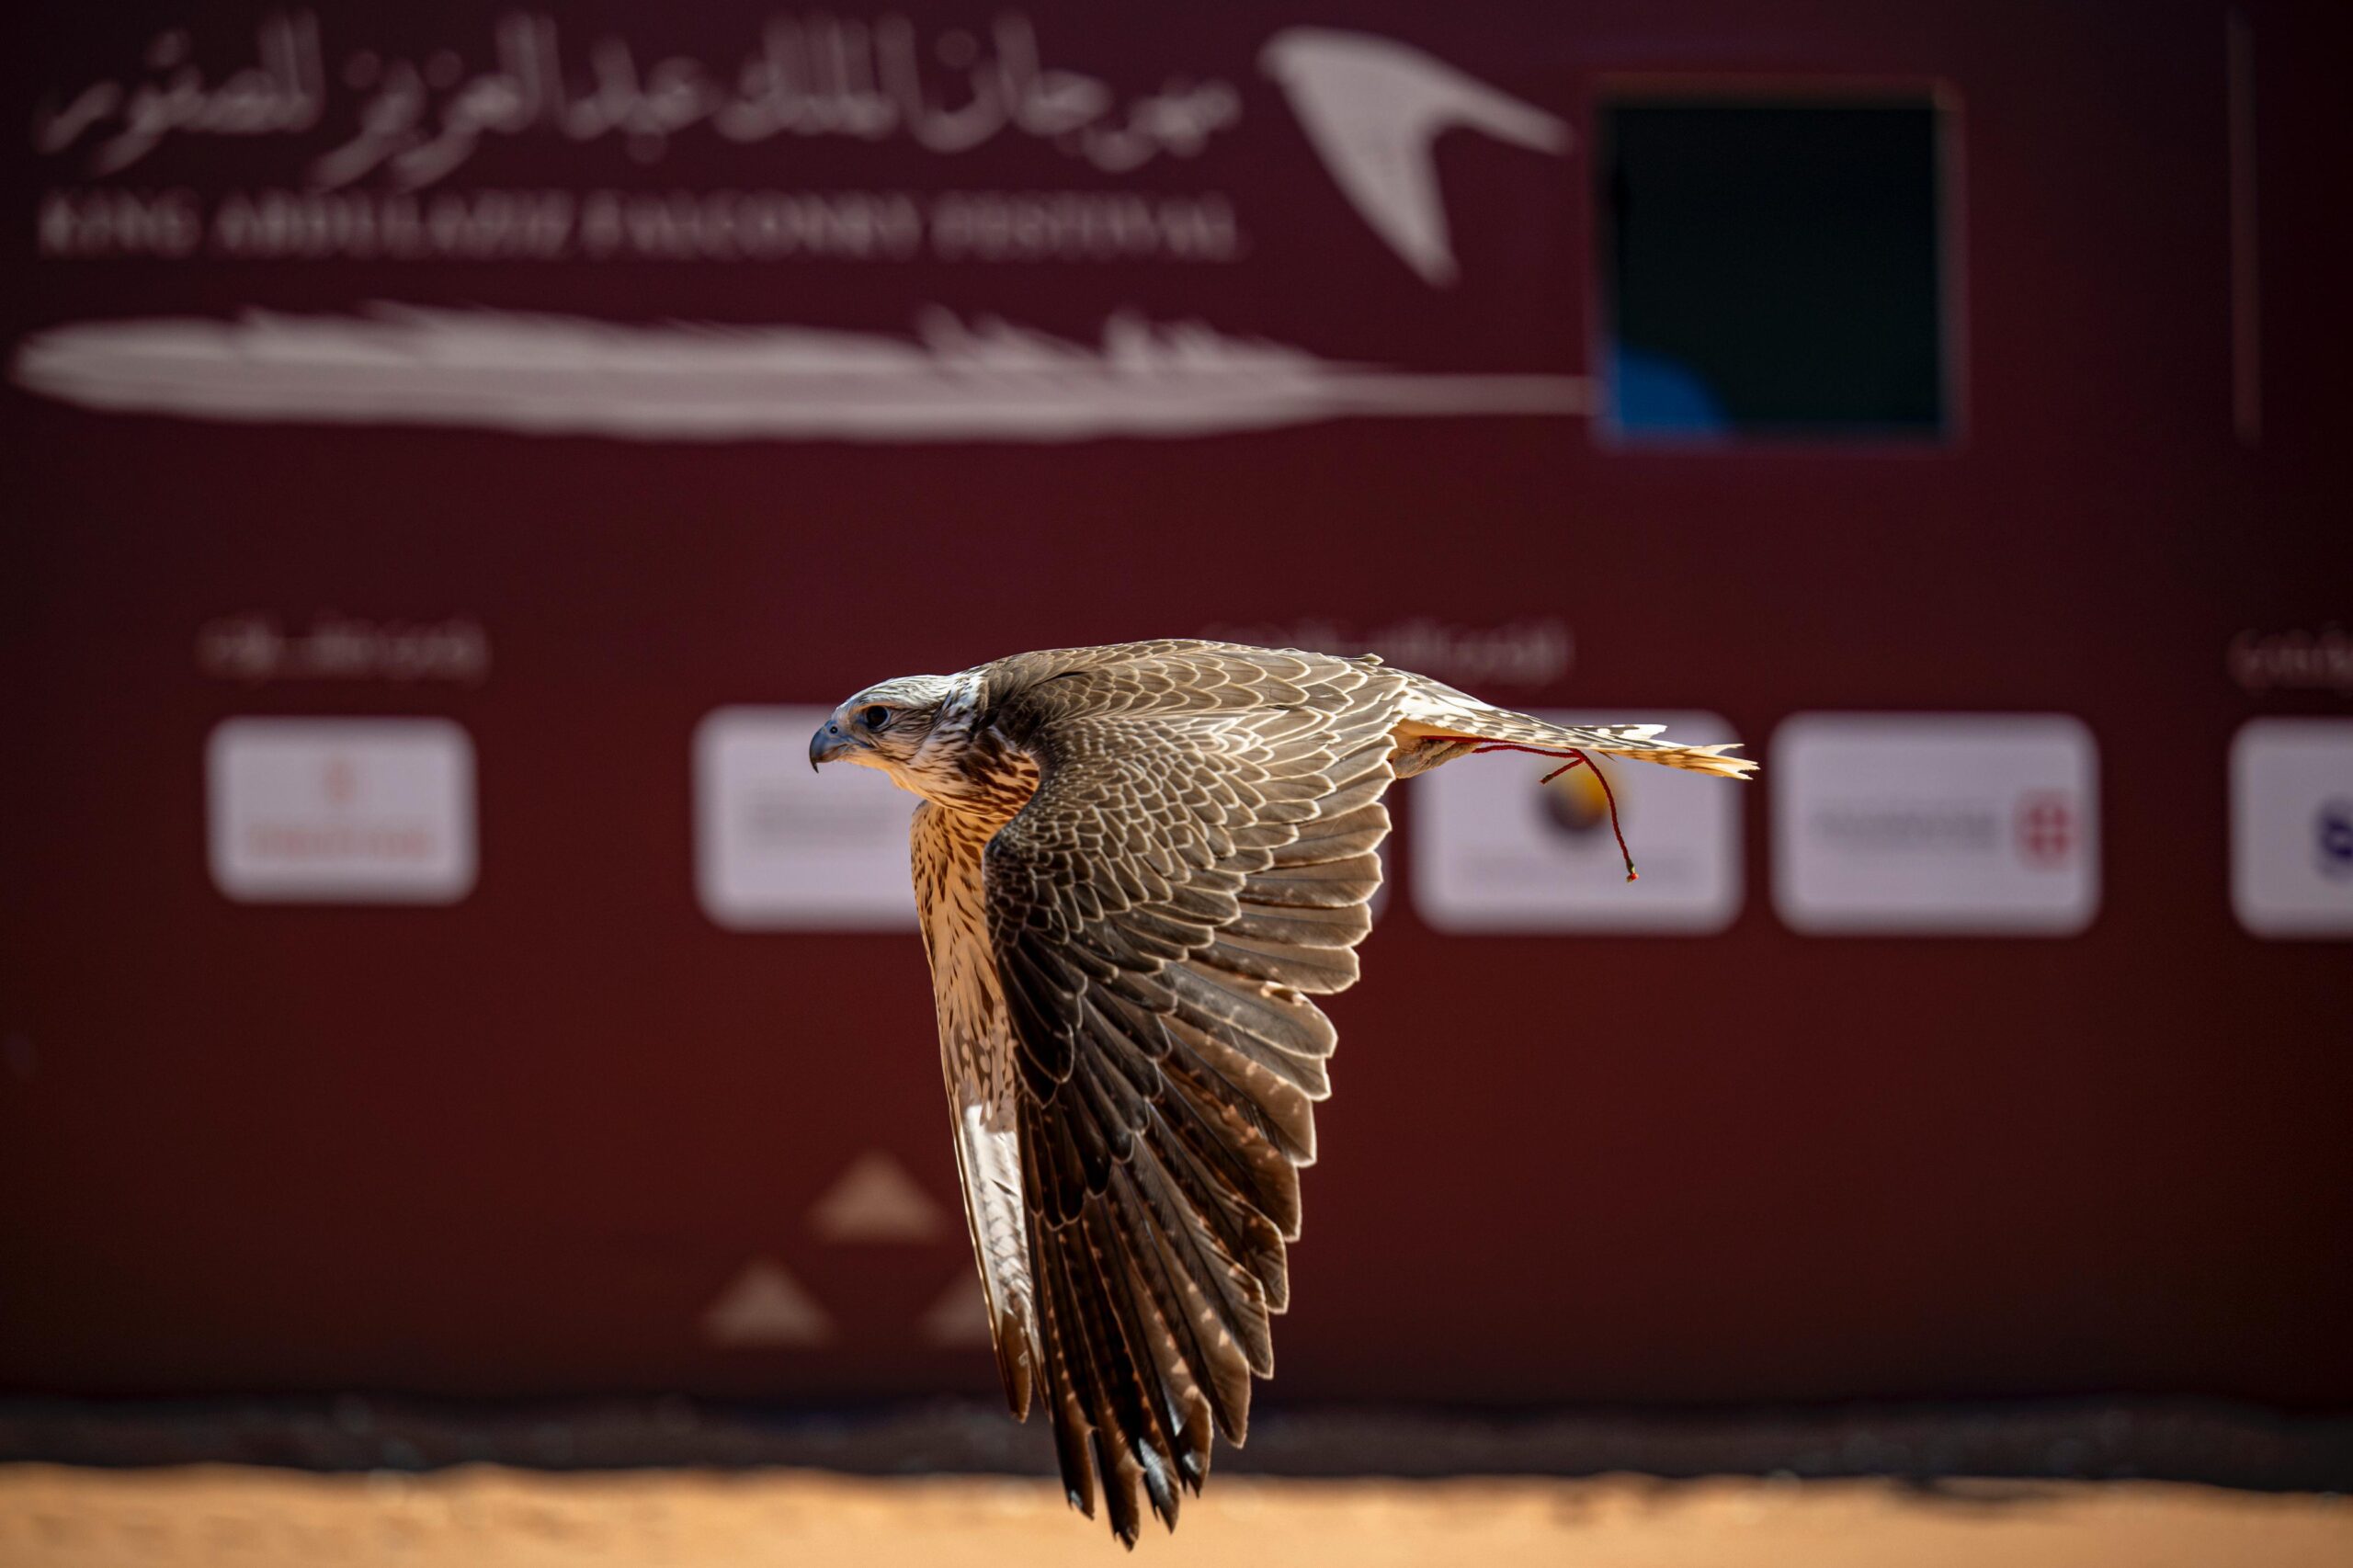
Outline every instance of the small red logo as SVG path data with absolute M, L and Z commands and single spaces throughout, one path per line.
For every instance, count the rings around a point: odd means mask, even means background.
M 324 791 L 329 805 L 339 808 L 347 807 L 356 800 L 358 790 L 358 769 L 350 758 L 340 755 L 331 756 L 324 765 L 323 772 Z
M 2067 795 L 2043 790 L 2028 794 L 2020 798 L 2016 815 L 2018 843 L 2021 858 L 2029 865 L 2040 868 L 2055 867 L 2066 861 L 2075 849 L 2078 836 L 2074 803 Z

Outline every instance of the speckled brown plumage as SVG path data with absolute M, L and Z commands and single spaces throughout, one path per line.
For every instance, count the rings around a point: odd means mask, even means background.
M 1091 1517 L 1099 1490 L 1115 1533 L 1131 1545 L 1146 1506 L 1173 1527 L 1184 1490 L 1199 1491 L 1216 1433 L 1238 1444 L 1246 1437 L 1251 1378 L 1272 1373 L 1270 1320 L 1289 1301 L 1285 1245 L 1300 1233 L 1299 1168 L 1313 1159 L 1313 1106 L 1327 1095 L 1335 1030 L 1312 998 L 1353 984 L 1390 819 L 1381 799 L 1392 781 L 1497 743 L 1567 755 L 1571 747 L 1740 777 L 1753 763 L 1654 739 L 1655 726 L 1565 729 L 1484 705 L 1441 684 L 1365 659 L 1181 640 L 1025 653 L 949 677 L 903 677 L 845 702 L 818 743 L 926 796 L 914 835 L 915 878 L 934 979 L 960 1167 L 1006 1395 L 1017 1415 L 1045 1403 L 1069 1500 Z

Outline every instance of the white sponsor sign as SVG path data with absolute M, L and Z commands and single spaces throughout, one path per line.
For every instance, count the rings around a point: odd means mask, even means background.
M 475 884 L 476 860 L 473 751 L 461 727 L 443 719 L 244 717 L 225 721 L 211 732 L 207 751 L 210 859 L 214 883 L 226 897 L 244 903 L 449 903 L 463 898 Z
M 1459 933 L 1571 931 L 1704 934 L 1722 930 L 1737 915 L 1743 900 L 1740 818 L 1743 786 L 1735 781 L 1638 762 L 1601 761 L 1640 879 L 1629 884 L 1599 784 L 1583 766 L 1541 785 L 1559 761 L 1506 753 L 1457 760 L 1406 786 L 1412 794 L 1413 898 L 1424 920 L 1438 930 Z M 1555 712 L 1536 715 L 1563 724 L 1658 722 L 1674 740 L 1703 745 L 1737 739 L 1724 719 L 1706 712 Z
M 702 907 L 712 922 L 731 929 L 912 930 L 917 923 L 911 881 L 909 830 L 915 797 L 895 788 L 880 772 L 844 764 L 812 772 L 808 758 L 810 738 L 832 710 L 812 707 L 734 707 L 714 710 L 699 725 L 693 746 L 697 889 Z
M 2098 906 L 2097 767 L 2094 737 L 2077 719 L 2063 714 L 1811 714 L 1793 715 L 1776 731 L 1763 773 L 1772 801 L 1775 905 L 1785 924 L 1812 934 L 1964 934 L 2065 936 L 2086 929 Z
M 2353 937 L 2353 720 L 2268 718 L 2245 723 L 2234 739 L 2230 757 L 2232 900 L 2240 925 L 2256 936 L 2276 938 Z

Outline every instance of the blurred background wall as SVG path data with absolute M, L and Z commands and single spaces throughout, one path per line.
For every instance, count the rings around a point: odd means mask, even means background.
M 2154 1392 L 2340 1407 L 2353 1396 L 2353 1194 L 2344 1154 L 2353 1096 L 2353 583 L 2345 533 L 2344 66 L 2321 5 L 1582 4 L 784 8 L 127 5 L 20 16 L 3 57 L 6 520 L 0 544 L 0 1382 L 21 1393 L 688 1392 L 814 1401 L 994 1389 L 945 1135 L 926 976 L 904 886 L 904 796 L 799 766 L 816 713 L 872 680 L 1040 647 L 1178 634 L 1369 650 L 1516 708 L 1660 720 L 1764 757 L 1756 787 L 1612 771 L 1643 881 L 1628 887 L 1581 774 L 1540 790 L 1533 759 L 1484 758 L 1404 788 L 1367 983 L 1332 1006 L 1343 1036 L 1276 1386 L 1287 1399 L 1668 1403 Z

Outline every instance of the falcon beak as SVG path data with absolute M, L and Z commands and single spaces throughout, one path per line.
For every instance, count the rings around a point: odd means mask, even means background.
M 809 749 L 809 756 L 813 772 L 823 763 L 835 759 L 856 744 L 851 737 L 844 733 L 837 719 L 830 719 L 813 734 Z

